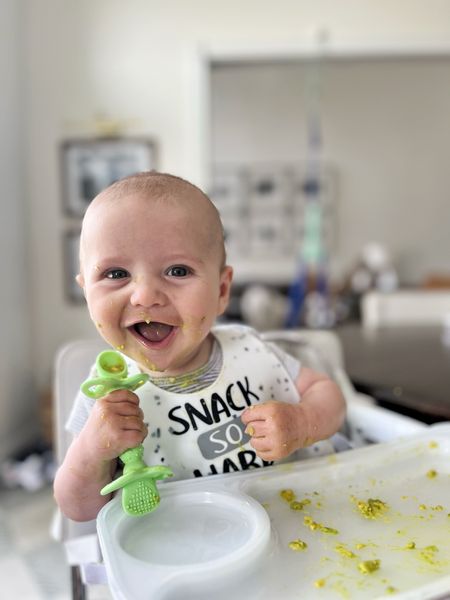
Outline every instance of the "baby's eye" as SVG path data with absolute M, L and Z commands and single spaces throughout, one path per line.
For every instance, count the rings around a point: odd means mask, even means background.
M 166 274 L 172 277 L 185 277 L 191 273 L 191 270 L 187 267 L 183 265 L 175 265 L 171 267 L 166 271 Z
M 109 279 L 119 279 L 126 278 L 130 276 L 128 272 L 128 271 L 119 268 L 115 268 L 109 270 L 105 272 L 105 277 Z

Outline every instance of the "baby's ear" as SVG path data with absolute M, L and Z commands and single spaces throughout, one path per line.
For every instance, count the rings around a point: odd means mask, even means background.
M 220 278 L 219 302 L 218 311 L 218 315 L 223 314 L 228 305 L 233 274 L 233 267 L 226 265 L 222 271 Z
M 84 283 L 85 285 L 84 278 L 84 277 L 82 273 L 80 273 L 76 275 L 75 279 L 79 286 L 84 289 Z

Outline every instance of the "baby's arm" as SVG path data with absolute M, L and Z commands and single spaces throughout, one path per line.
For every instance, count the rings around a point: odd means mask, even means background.
M 297 404 L 290 404 L 283 402 L 272 401 L 259 405 L 252 406 L 244 411 L 241 418 L 246 427 L 246 431 L 251 437 L 251 444 L 261 458 L 268 461 L 279 460 L 288 456 L 296 450 L 310 445 L 320 440 L 324 440 L 336 433 L 343 421 L 345 414 L 345 401 L 339 387 L 325 375 L 314 371 L 308 368 L 301 368 L 300 373 L 295 383 L 302 400 Z
M 67 452 L 64 460 L 57 472 L 54 483 L 54 493 L 56 501 L 63 513 L 72 520 L 83 521 L 94 519 L 100 510 L 109 500 L 110 496 L 100 496 L 100 490 L 112 480 L 117 467 L 117 457 L 127 449 L 139 445 L 147 435 L 147 428 L 143 420 L 143 413 L 139 406 L 139 400 L 137 395 L 127 390 L 116 390 L 96 401 L 85 425 L 80 433 L 73 441 Z

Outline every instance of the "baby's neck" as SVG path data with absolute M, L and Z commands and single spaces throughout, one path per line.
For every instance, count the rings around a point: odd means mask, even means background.
M 154 371 L 147 369 L 145 370 L 153 380 L 159 377 L 178 377 L 193 373 L 207 364 L 210 358 L 214 340 L 213 336 L 210 332 L 197 349 L 181 367 L 169 368 L 163 371 Z
M 175 375 L 169 375 L 160 372 L 157 376 L 150 375 L 150 379 L 154 385 L 170 392 L 185 394 L 197 392 L 209 386 L 215 382 L 221 371 L 223 359 L 220 345 L 213 337 L 211 352 L 207 362 L 201 366 L 192 370 Z

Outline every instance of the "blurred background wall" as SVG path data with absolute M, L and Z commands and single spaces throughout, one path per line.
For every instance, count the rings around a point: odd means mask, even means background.
M 26 118 L 24 83 L 25 62 L 24 49 L 24 14 L 20 5 L 11 0 L 0 2 L 0 131 L 1 229 L 0 243 L 1 265 L 0 319 L 2 342 L 0 370 L 0 457 L 4 457 L 10 450 L 18 447 L 36 432 L 37 411 L 38 407 L 33 356 L 34 337 L 32 331 L 32 289 L 30 278 L 34 263 L 31 259 L 29 207 L 28 198 L 25 192 L 25 183 L 28 177 L 25 155 Z
M 287 168 L 305 165 L 311 151 L 319 155 L 323 168 L 329 170 L 333 236 L 330 267 L 333 280 L 340 280 L 355 262 L 362 247 L 370 240 L 375 240 L 389 249 L 403 285 L 420 285 L 431 272 L 448 272 L 450 207 L 450 171 L 447 167 L 450 143 L 450 56 L 366 54 L 363 47 L 352 55 L 325 56 L 313 62 L 301 61 L 292 57 L 274 60 L 216 62 L 211 69 L 212 143 L 210 153 L 214 169 L 231 174 L 241 168 L 267 175 L 278 179 L 278 195 L 283 196 L 282 186 L 288 186 L 289 175 L 284 175 Z M 287 278 L 294 268 L 286 255 L 282 265 L 272 269 Z M 256 275 L 263 279 L 272 276 L 266 260 Z M 236 274 L 247 280 L 257 269 L 238 269 Z M 321 137 L 314 145 L 321 148 L 308 148 L 310 136 Z M 285 243 L 289 230 L 284 223 L 282 238 Z M 255 204 L 264 206 L 264 198 L 255 198 Z M 301 227 L 292 233 L 301 237 Z M 274 252 L 267 243 L 269 255 Z M 318 98 L 309 99 L 313 92 Z
M 0 399 L 0 439 L 5 439 L 3 453 L 18 445 L 39 427 L 37 406 L 50 381 L 56 349 L 67 340 L 96 335 L 84 306 L 68 303 L 64 290 L 63 233 L 79 225 L 63 214 L 59 147 L 64 139 L 95 135 L 94 120 L 100 114 L 125 122 L 124 134 L 150 137 L 158 143 L 158 169 L 179 174 L 206 186 L 209 160 L 228 161 L 233 153 L 233 136 L 220 148 L 213 144 L 204 128 L 208 116 L 201 113 L 198 65 L 200 53 L 212 47 L 237 48 L 273 48 L 309 44 L 319 30 L 326 30 L 332 44 L 418 47 L 450 44 L 450 4 L 445 0 L 280 0 L 276 3 L 258 0 L 215 2 L 200 0 L 4 0 L 0 5 L 0 98 L 2 199 L 2 285 L 0 314 L 3 336 Z M 441 168 L 447 159 L 449 142 L 448 82 L 433 96 L 433 86 L 450 80 L 447 60 L 430 69 L 423 62 L 422 84 L 413 73 L 402 73 L 409 87 L 400 86 L 388 63 L 381 66 L 387 74 L 393 101 L 379 117 L 383 121 L 389 119 L 395 129 L 394 142 L 379 134 L 380 122 L 358 123 L 359 112 L 348 111 L 348 101 L 366 111 L 378 80 L 368 78 L 364 63 L 344 65 L 332 71 L 333 81 L 326 102 L 336 119 L 327 151 L 337 154 L 336 139 L 340 135 L 346 156 L 339 166 L 342 174 L 358 165 L 356 178 L 346 181 L 352 195 L 362 199 L 356 210 L 344 202 L 340 225 L 344 252 L 341 270 L 349 267 L 362 240 L 357 225 L 364 224 L 372 237 L 389 221 L 387 242 L 394 240 L 393 222 L 401 229 L 410 229 L 416 237 L 430 236 L 431 262 L 441 268 L 443 262 L 438 243 L 450 251 L 450 241 L 445 238 L 442 222 L 448 222 L 449 171 Z M 405 274 L 412 280 L 411 263 L 428 260 L 410 244 Z M 400 161 L 398 140 L 407 134 L 411 151 L 409 164 Z M 399 189 L 399 204 L 385 203 L 387 179 Z M 236 157 L 249 158 L 240 134 L 244 130 L 235 126 Z M 414 194 L 404 187 L 423 165 L 431 176 L 414 183 Z M 294 131 L 286 142 L 291 151 L 280 158 L 292 160 L 298 156 Z M 238 105 L 253 103 L 257 95 L 254 87 L 242 95 Z M 283 106 L 278 106 L 273 122 L 267 124 L 267 137 L 273 136 Z M 388 173 L 379 170 L 378 157 L 389 155 Z M 443 118 L 430 127 L 426 119 L 439 110 Z M 408 105 L 409 94 L 419 95 L 419 104 Z M 275 74 L 265 82 L 273 89 L 279 75 Z M 439 142 L 430 155 L 426 149 L 436 137 Z M 345 148 L 346 132 L 357 146 Z M 257 81 L 258 73 L 247 73 L 248 81 Z M 411 119 L 419 125 L 415 132 L 410 129 Z M 377 143 L 369 148 L 365 135 Z M 356 76 L 360 88 L 351 89 Z M 274 160 L 274 156 L 260 156 L 260 160 Z M 293 80 L 289 93 L 297 94 Z

